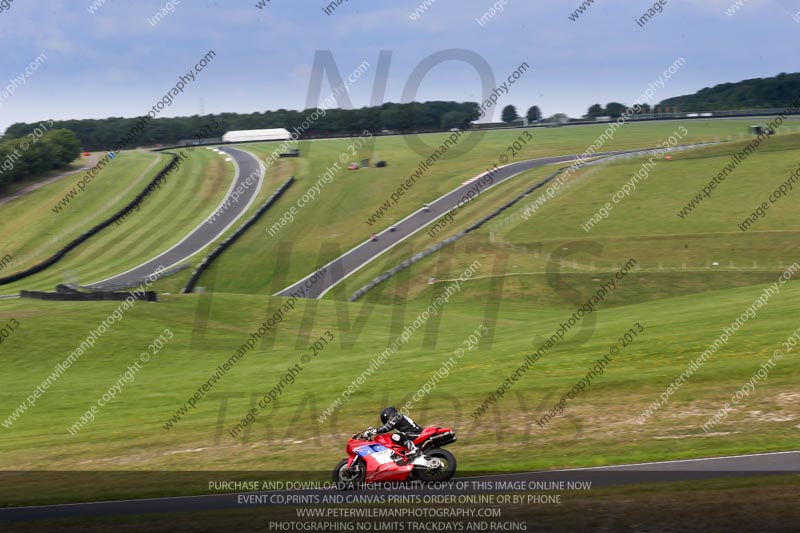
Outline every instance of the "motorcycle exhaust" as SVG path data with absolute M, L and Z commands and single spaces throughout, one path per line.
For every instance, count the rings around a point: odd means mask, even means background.
M 452 443 L 457 440 L 454 432 L 449 432 L 436 435 L 427 440 L 422 444 L 421 449 L 424 451 L 430 448 L 444 446 Z

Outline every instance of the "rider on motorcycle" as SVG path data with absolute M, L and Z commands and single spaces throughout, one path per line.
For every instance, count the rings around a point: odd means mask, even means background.
M 383 426 L 377 429 L 368 430 L 366 435 L 368 439 L 371 439 L 377 434 L 387 433 L 393 429 L 398 432 L 392 435 L 392 440 L 405 446 L 409 451 L 407 457 L 411 458 L 422 454 L 412 440 L 419 436 L 422 430 L 412 419 L 398 412 L 395 408 L 390 406 L 382 410 L 380 415 Z

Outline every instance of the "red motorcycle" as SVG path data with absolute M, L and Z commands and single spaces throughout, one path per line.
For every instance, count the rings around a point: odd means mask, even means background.
M 390 433 L 377 435 L 371 440 L 364 435 L 374 429 L 370 428 L 353 436 L 348 442 L 346 449 L 348 457 L 337 464 L 333 472 L 333 482 L 345 487 L 351 487 L 360 483 L 393 482 L 415 480 L 427 482 L 440 482 L 449 480 L 456 472 L 456 459 L 454 455 L 440 447 L 456 441 L 455 433 L 448 428 L 429 426 L 413 441 L 422 454 L 412 458 L 407 457 L 408 449 L 403 445 L 392 440 Z

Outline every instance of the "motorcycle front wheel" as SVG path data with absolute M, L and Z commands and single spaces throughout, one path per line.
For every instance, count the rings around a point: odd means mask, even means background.
M 343 458 L 336 466 L 333 471 L 332 479 L 334 484 L 341 490 L 347 490 L 355 488 L 359 483 L 363 483 L 366 477 L 366 472 L 361 463 L 359 462 L 352 468 L 348 469 L 347 464 L 348 460 Z

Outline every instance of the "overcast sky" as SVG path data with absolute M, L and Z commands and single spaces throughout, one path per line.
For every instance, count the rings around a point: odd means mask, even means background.
M 680 56 L 686 63 L 657 90 L 650 103 L 720 83 L 797 71 L 800 25 L 792 16 L 800 11 L 800 0 L 745 0 L 736 15 L 726 15 L 735 0 L 668 0 L 662 12 L 641 27 L 635 22 L 654 2 L 634 0 L 596 0 L 575 22 L 569 18 L 581 0 L 428 0 L 428 10 L 413 21 L 410 15 L 427 0 L 348 0 L 326 15 L 324 0 L 270 0 L 262 10 L 256 7 L 257 0 L 171 0 L 175 10 L 153 26 L 148 21 L 171 2 L 156 0 L 14 0 L 0 14 L 0 91 L 42 53 L 48 58 L 12 93 L 0 94 L 0 132 L 16 121 L 144 115 L 210 49 L 216 57 L 160 116 L 306 108 L 315 53 L 328 49 L 344 77 L 365 61 L 371 66 L 349 91 L 354 107 L 369 105 L 378 67 L 379 50 L 391 51 L 384 101 L 400 102 L 411 72 L 432 54 L 451 48 L 456 57 L 482 58 L 489 67 L 480 72 L 501 82 L 524 61 L 531 67 L 507 93 L 500 96 L 494 119 L 503 105 L 515 104 L 521 115 L 530 105 L 538 104 L 546 116 L 559 112 L 580 117 L 592 103 L 615 101 L 631 104 Z M 422 81 L 415 100 L 481 101 L 483 90 L 478 71 L 466 61 L 448 61 L 435 66 Z M 477 20 L 495 6 L 504 9 L 480 25 Z M 331 90 L 325 81 L 322 90 L 323 100 Z M 100 6 L 94 14 L 87 11 L 93 2 Z

